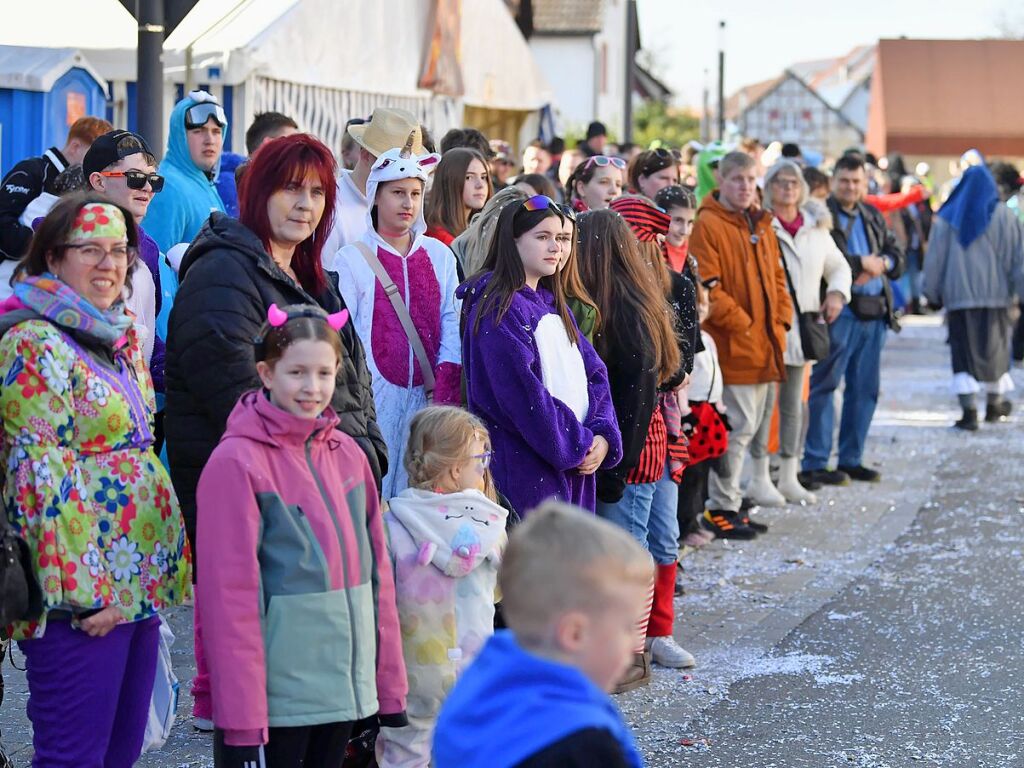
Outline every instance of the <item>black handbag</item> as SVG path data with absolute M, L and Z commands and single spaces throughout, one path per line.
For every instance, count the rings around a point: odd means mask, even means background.
M 797 318 L 799 333 L 803 355 L 806 361 L 818 361 L 826 359 L 830 350 L 830 340 L 828 326 L 821 311 L 801 312 L 795 289 L 784 255 L 780 253 L 780 257 L 784 269 Z
M 42 614 L 43 605 L 41 589 L 33 567 L 31 553 L 26 542 L 12 530 L 4 512 L 0 509 L 0 630 L 15 621 L 32 620 L 38 619 Z

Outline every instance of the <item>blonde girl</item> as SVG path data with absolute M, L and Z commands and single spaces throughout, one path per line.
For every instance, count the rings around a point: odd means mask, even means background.
M 457 678 L 493 632 L 495 591 L 500 557 L 506 543 L 506 510 L 497 503 L 497 494 L 489 469 L 493 453 L 487 429 L 479 419 L 463 409 L 449 406 L 431 406 L 419 411 L 413 419 L 404 460 L 410 486 L 391 501 L 385 517 L 396 580 L 397 602 L 410 689 L 407 707 L 409 726 L 402 728 L 382 728 L 377 744 L 377 759 L 381 768 L 424 768 L 429 765 L 433 728 L 441 705 Z

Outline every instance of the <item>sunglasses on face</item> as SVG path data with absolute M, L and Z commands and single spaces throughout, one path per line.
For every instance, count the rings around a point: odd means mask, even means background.
M 536 195 L 529 198 L 522 203 L 522 208 L 532 212 L 548 210 L 552 210 L 562 217 L 568 219 L 574 223 L 576 222 L 576 212 L 571 206 L 556 203 L 550 198 L 544 195 Z
M 148 182 L 154 193 L 160 192 L 163 188 L 164 184 L 164 177 L 156 173 L 147 173 L 136 170 L 129 170 L 121 172 L 100 172 L 100 176 L 113 178 L 124 177 L 128 188 L 134 190 L 143 190 Z
M 207 102 L 194 105 L 185 112 L 185 120 L 186 128 L 191 129 L 202 128 L 212 116 L 216 123 L 222 128 L 227 125 L 227 121 L 226 114 L 221 105 Z
M 625 170 L 627 166 L 626 161 L 618 157 L 611 157 L 603 155 L 596 155 L 589 158 L 586 162 L 586 166 L 593 165 L 599 167 L 606 167 L 610 165 L 621 170 Z

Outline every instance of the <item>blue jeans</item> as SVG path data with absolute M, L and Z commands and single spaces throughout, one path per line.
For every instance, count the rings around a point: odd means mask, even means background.
M 834 393 L 841 380 L 846 377 L 839 437 L 839 466 L 861 466 L 866 438 L 877 403 L 880 385 L 880 360 L 888 326 L 884 320 L 861 321 L 846 307 L 829 329 L 831 346 L 828 358 L 813 365 L 810 382 L 808 428 L 802 465 L 803 471 L 820 470 L 826 467 L 832 449 L 834 418 Z
M 677 561 L 679 532 L 678 513 L 678 484 L 672 481 L 666 461 L 666 468 L 661 479 L 654 483 L 627 485 L 623 498 L 618 503 L 608 504 L 598 501 L 596 514 L 624 529 L 649 551 L 657 565 L 671 565 Z

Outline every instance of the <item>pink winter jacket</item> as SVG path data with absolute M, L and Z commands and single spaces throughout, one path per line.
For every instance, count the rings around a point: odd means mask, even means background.
M 228 418 L 227 429 L 201 475 L 197 497 L 198 606 L 211 681 L 214 724 L 225 731 L 226 743 L 238 746 L 266 743 L 268 727 L 292 727 L 356 720 L 376 714 L 404 717 L 407 688 L 393 578 L 374 479 L 363 452 L 351 438 L 335 429 L 339 418 L 329 409 L 316 420 L 301 419 L 279 409 L 260 391 L 244 394 Z

